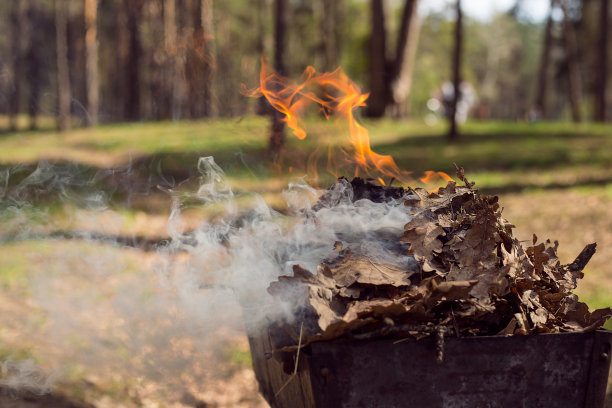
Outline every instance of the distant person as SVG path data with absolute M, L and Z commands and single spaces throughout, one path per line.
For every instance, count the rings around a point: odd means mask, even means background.
M 433 124 L 437 122 L 440 117 L 448 117 L 454 97 L 454 87 L 451 81 L 444 81 L 441 86 L 427 102 L 427 107 L 431 112 L 425 118 L 426 123 Z M 455 116 L 458 123 L 464 123 L 467 119 L 470 110 L 476 100 L 476 94 L 474 89 L 469 82 L 463 81 L 460 85 L 460 94 L 456 109 Z

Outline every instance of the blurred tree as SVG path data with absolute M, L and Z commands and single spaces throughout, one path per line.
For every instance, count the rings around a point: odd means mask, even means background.
M 12 81 L 10 81 L 8 113 L 9 113 L 9 127 L 12 132 L 17 129 L 17 120 L 21 105 L 22 94 L 24 55 L 24 39 L 26 19 L 26 4 L 25 0 L 13 0 L 11 14 L 11 56 L 12 62 L 11 77 Z
M 205 63 L 204 72 L 202 73 L 204 80 L 204 116 L 211 117 L 217 116 L 216 96 L 214 94 L 214 89 L 213 85 L 216 72 L 216 59 L 215 40 L 213 21 L 213 4 L 212 0 L 201 0 L 202 42 L 203 40 L 202 51 L 202 57 Z
M 143 49 L 140 33 L 140 26 L 143 8 L 145 0 L 123 0 L 123 6 L 125 10 L 125 17 L 127 40 L 127 52 L 124 56 L 124 67 L 126 74 L 126 83 L 124 105 L 125 118 L 129 120 L 141 120 L 141 99 L 140 95 L 141 91 L 141 64 Z
M 456 13 L 455 34 L 454 38 L 455 44 L 453 55 L 453 71 L 452 75 L 453 79 L 453 96 L 448 115 L 449 115 L 450 127 L 448 135 L 449 140 L 453 141 L 458 139 L 457 114 L 457 106 L 461 93 L 460 85 L 461 83 L 461 69 L 463 30 L 463 17 L 461 5 L 461 0 L 456 0 Z
M 98 45 L 97 26 L 98 0 L 84 0 L 85 41 L 86 53 L 86 95 L 88 116 L 87 117 L 87 126 L 93 126 L 98 124 L 99 99 L 98 58 Z
M 600 15 L 599 28 L 600 34 L 598 52 L 598 67 L 597 84 L 595 87 L 595 99 L 594 120 L 602 122 L 606 122 L 607 104 L 607 95 L 609 68 L 609 21 L 609 0 L 600 0 L 600 4 L 599 17 Z
M 286 47 L 287 41 L 287 28 L 289 17 L 289 2 L 286 0 L 275 0 L 274 7 L 274 67 L 277 73 L 284 76 L 288 75 L 287 68 L 287 51 Z M 269 148 L 274 160 L 278 159 L 284 147 L 285 141 L 285 124 L 283 115 L 275 109 L 272 111 L 272 121 L 271 132 L 269 142 Z
M 271 41 L 272 39 L 266 28 L 269 24 L 270 20 L 269 15 L 269 10 L 272 9 L 272 0 L 257 0 L 257 40 L 256 49 L 261 61 L 261 59 L 266 60 L 271 53 L 272 46 Z M 262 96 L 258 98 L 258 104 L 255 112 L 260 115 L 269 115 L 272 108 L 263 94 Z
M 165 74 L 166 63 L 165 32 L 163 10 L 163 0 L 149 0 L 144 4 L 141 28 L 143 41 L 143 86 L 142 90 L 143 110 L 141 117 L 147 120 L 160 120 L 169 117 L 169 108 L 171 101 L 171 94 L 168 90 Z
M 46 58 L 43 54 L 44 47 L 41 46 L 47 38 L 47 31 L 44 18 L 37 2 L 33 1 L 29 1 L 27 15 L 27 19 L 29 28 L 27 49 L 25 55 L 25 71 L 30 87 L 28 101 L 29 127 L 32 131 L 38 128 L 37 118 L 38 118 L 40 106 L 39 100 L 43 86 L 44 78 L 43 72 Z
M 188 90 L 188 98 L 189 114 L 191 118 L 204 117 L 216 116 L 216 108 L 213 104 L 214 99 L 212 94 L 215 65 L 213 22 L 213 15 L 212 0 L 196 0 L 193 6 L 191 40 L 186 60 L 186 74 L 189 85 Z
M 54 0 L 55 21 L 56 31 L 56 49 L 57 71 L 57 83 L 58 105 L 59 109 L 58 114 L 58 128 L 62 131 L 68 131 L 71 127 L 71 92 L 69 70 L 67 34 L 68 12 L 70 4 L 70 0 Z
M 553 21 L 552 14 L 553 4 L 551 4 L 551 8 L 548 15 L 546 23 L 543 41 L 543 45 L 541 54 L 540 65 L 538 71 L 538 79 L 535 98 L 535 109 L 538 116 L 544 119 L 547 119 L 546 99 L 548 87 L 548 78 L 550 67 L 552 40 L 552 35 Z
M 371 0 L 371 22 L 370 53 L 370 95 L 368 100 L 367 115 L 373 117 L 381 117 L 385 114 L 388 98 L 389 100 L 388 77 L 386 47 L 387 41 L 386 36 L 385 21 L 387 17 L 385 4 L 385 0 Z
M 414 63 L 420 32 L 420 20 L 418 14 L 418 0 L 408 0 L 405 5 L 403 12 L 397 45 L 396 56 L 395 61 L 392 67 L 391 86 L 391 101 L 392 115 L 395 117 L 403 117 L 407 115 L 409 97 L 412 83 Z
M 395 54 L 390 59 L 387 55 L 387 21 L 388 7 L 385 0 L 372 0 L 371 7 L 372 31 L 370 41 L 370 95 L 367 114 L 372 117 L 380 117 L 384 115 L 388 108 L 395 117 L 405 116 L 407 109 L 407 102 L 410 93 L 415 55 L 419 36 L 418 9 L 418 0 L 406 0 L 402 13 Z
M 581 78 L 579 68 L 578 51 L 576 41 L 576 36 L 569 13 L 569 9 L 567 0 L 557 0 L 563 13 L 562 29 L 567 69 L 567 80 L 571 112 L 573 122 L 582 122 L 581 105 L 581 95 L 582 91 Z
M 341 56 L 341 45 L 342 41 L 341 34 L 342 19 L 344 4 L 344 0 L 321 0 L 322 5 L 321 9 L 320 28 L 320 43 L 319 48 L 321 56 L 321 63 L 320 70 L 326 72 L 332 71 L 338 67 Z
M 176 4 L 176 0 L 163 0 L 163 16 L 164 38 L 164 55 L 163 80 L 165 91 L 165 98 L 161 101 L 160 114 L 161 117 L 171 117 L 177 120 L 180 116 L 181 105 L 180 90 L 180 78 L 178 74 L 180 71 L 180 58 L 179 54 L 180 50 L 178 46 L 177 39 Z

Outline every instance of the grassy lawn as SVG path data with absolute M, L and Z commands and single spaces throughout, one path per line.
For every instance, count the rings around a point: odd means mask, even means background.
M 140 191 L 133 180 L 149 179 L 151 183 L 167 181 L 176 184 L 197 176 L 197 159 L 203 156 L 213 156 L 224 170 L 234 191 L 257 192 L 273 205 L 282 209 L 283 203 L 279 195 L 291 178 L 304 175 L 308 158 L 316 149 L 329 143 L 339 145 L 347 141 L 347 128 L 341 123 L 312 119 L 306 121 L 308 136 L 303 142 L 288 134 L 286 159 L 282 170 L 269 164 L 266 148 L 269 123 L 265 118 L 251 116 L 234 119 L 104 125 L 93 129 L 78 129 L 66 134 L 45 130 L 35 132 L 21 131 L 0 135 L 0 169 L 13 169 L 9 183 L 18 183 L 21 174 L 25 176 L 42 160 L 54 162 L 52 169 L 96 181 L 95 187 L 106 193 L 114 210 L 124 216 L 111 224 L 121 233 L 137 230 L 138 234 L 164 235 L 163 221 L 170 207 L 169 197 L 155 189 Z M 366 121 L 362 122 L 369 130 L 374 150 L 383 154 L 391 154 L 402 169 L 413 171 L 417 177 L 426 170 L 445 171 L 454 176 L 453 163 L 461 165 L 484 192 L 496 193 L 512 198 L 513 206 L 506 206 L 506 215 L 510 218 L 515 207 L 520 209 L 512 220 L 530 236 L 545 219 L 554 225 L 539 233 L 564 242 L 575 240 L 581 242 L 587 231 L 599 231 L 612 214 L 604 209 L 612 200 L 612 126 L 599 124 L 472 122 L 462 125 L 460 141 L 450 144 L 444 136 L 445 124 L 429 126 L 419 121 Z M 44 209 L 43 214 L 53 214 L 53 228 L 76 229 L 83 227 L 72 214 L 87 211 L 43 200 L 31 212 Z M 127 179 L 128 189 L 106 185 L 104 177 L 96 177 L 111 167 L 135 176 Z M 327 185 L 334 178 L 325 171 L 326 163 L 322 159 L 318 160 L 321 187 Z M 602 208 L 597 215 L 580 210 L 587 201 L 598 200 Z M 612 303 L 612 298 L 600 290 L 592 297 L 596 303 Z M 601 243 L 598 256 L 612 260 L 606 241 Z M 156 225 L 153 229 L 141 220 L 156 213 Z M 578 208 L 575 220 L 562 218 L 573 208 Z M 593 273 L 598 276 L 610 274 L 604 264 Z M 202 215 L 195 205 L 192 211 L 195 224 Z M 521 201 L 533 202 L 532 208 L 523 208 Z M 591 228 L 585 228 L 582 218 L 597 218 L 586 222 Z M 573 194 L 573 201 L 563 199 L 566 194 Z M 570 244 L 572 251 L 581 249 Z M 98 224 L 108 226 L 109 222 Z
M 288 134 L 286 155 L 280 165 L 270 165 L 266 148 L 269 122 L 260 116 L 234 119 L 103 125 L 93 129 L 77 129 L 65 135 L 52 130 L 0 132 L 0 222 L 0 299 L 4 293 L 12 302 L 0 303 L 0 316 L 18 316 L 0 323 L 0 358 L 8 352 L 2 344 L 11 345 L 23 355 L 45 354 L 41 361 L 54 361 L 53 338 L 35 338 L 34 333 L 54 318 L 30 304 L 20 305 L 20 297 L 33 296 L 67 306 L 65 312 L 93 297 L 104 315 L 118 308 L 133 308 L 146 317 L 159 312 L 147 309 L 160 306 L 145 302 L 155 293 L 150 281 L 143 285 L 138 279 L 148 275 L 157 261 L 155 254 L 143 255 L 105 245 L 86 243 L 68 244 L 61 239 L 43 240 L 36 237 L 58 231 L 87 231 L 110 235 L 167 238 L 172 190 L 198 187 L 198 158 L 212 155 L 225 172 L 234 192 L 244 192 L 246 203 L 255 192 L 278 210 L 285 208 L 281 193 L 291 179 L 305 175 L 309 157 L 316 151 L 324 151 L 328 142 L 338 147 L 347 141 L 344 124 L 307 119 L 308 138 L 301 142 Z M 462 135 L 458 143 L 447 143 L 444 125 L 428 126 L 419 121 L 362 121 L 369 130 L 375 152 L 393 155 L 400 167 L 419 176 L 426 170 L 446 171 L 453 177 L 453 162 L 465 167 L 467 174 L 483 191 L 500 195 L 505 217 L 516 225 L 518 238 L 528 240 L 534 232 L 541 239 L 558 239 L 561 262 L 568 263 L 590 242 L 598 242 L 598 249 L 576 293 L 593 308 L 612 306 L 612 169 L 612 125 L 553 123 L 467 123 L 461 127 Z M 229 381 L 255 390 L 252 374 L 244 374 L 249 367 L 247 339 L 228 333 L 214 335 L 229 339 L 225 348 L 215 352 L 224 362 L 222 387 Z M 144 353 L 139 364 L 146 365 L 148 356 L 135 342 L 141 336 L 166 336 L 160 328 L 172 321 L 175 305 L 171 303 L 157 332 L 151 327 L 134 327 L 136 339 L 119 332 L 117 338 L 123 354 L 109 357 L 119 367 L 136 352 Z M 114 402 L 136 398 L 113 376 L 108 384 L 93 378 L 67 392 L 76 396 L 85 389 L 103 395 L 116 394 Z M 212 358 L 204 345 L 184 343 L 192 334 L 186 326 L 183 339 L 171 337 L 186 360 Z M 186 230 L 215 215 L 215 208 L 203 210 L 196 200 L 184 209 Z M 84 326 L 94 333 L 105 333 L 116 329 L 82 310 Z M 325 172 L 324 153 L 317 162 L 322 188 L 335 178 Z M 126 293 L 126 282 L 141 293 L 138 299 L 116 305 Z M 25 195 L 18 187 L 30 181 L 33 173 L 42 187 Z M 62 340 L 86 351 L 89 346 L 76 335 Z M 69 270 L 77 271 L 73 287 L 65 287 Z M 29 336 L 19 331 L 22 324 L 18 314 L 23 312 Z M 132 379 L 135 388 L 148 389 L 139 377 Z M 210 373 L 198 371 L 200 380 L 211 380 Z M 39 286 L 41 276 L 56 287 Z M 82 376 L 79 367 L 71 378 Z M 97 347 L 108 347 L 101 339 Z M 177 360 L 169 354 L 167 363 Z M 120 323 L 129 328 L 130 321 Z M 199 366 L 190 370 L 206 370 Z
M 94 129 L 78 129 L 64 135 L 51 130 L 29 132 L 24 130 L 0 135 L 0 169 L 13 169 L 9 183 L 16 183 L 42 160 L 53 161 L 54 170 L 96 181 L 98 187 L 111 198 L 113 209 L 125 215 L 121 231 L 125 232 L 135 227 L 138 215 L 156 213 L 163 218 L 170 206 L 169 197 L 156 190 L 139 191 L 133 179 L 127 179 L 128 188 L 106 185 L 104 177 L 95 176 L 108 169 L 118 169 L 139 179 L 178 184 L 197 175 L 197 159 L 203 156 L 213 156 L 224 170 L 234 190 L 260 193 L 272 206 L 283 207 L 279 194 L 291 178 L 305 175 L 306 164 L 313 151 L 329 143 L 339 145 L 346 142 L 348 133 L 344 124 L 313 119 L 306 120 L 308 136 L 303 142 L 288 134 L 286 157 L 282 169 L 269 164 L 266 148 L 269 123 L 262 117 L 244 117 L 234 119 L 104 125 Z M 612 126 L 599 124 L 471 122 L 462 126 L 460 141 L 450 144 L 444 137 L 445 125 L 428 126 L 418 121 L 367 121 L 363 123 L 369 130 L 374 150 L 383 154 L 391 154 L 402 169 L 413 171 L 417 177 L 426 170 L 446 171 L 453 176 L 453 163 L 460 164 L 483 191 L 505 195 L 519 193 L 521 197 L 537 197 L 539 201 L 535 211 L 519 214 L 523 229 L 530 230 L 538 218 L 546 218 L 546 214 L 534 215 L 538 212 L 581 205 L 560 198 L 550 201 L 550 191 L 567 190 L 586 200 L 597 197 L 605 203 L 612 198 Z M 71 216 L 74 210 L 48 201 L 38 203 L 57 216 L 53 219 L 64 228 L 78 228 Z M 324 159 L 318 159 L 320 183 L 323 187 L 333 180 L 333 176 L 326 173 Z M 552 234 L 552 238 L 563 241 L 571 238 Z M 605 219 L 610 214 L 600 214 L 600 222 Z M 600 252 L 608 252 L 607 248 L 600 244 Z M 158 226 L 154 235 L 164 234 Z M 195 208 L 195 217 L 203 215 Z M 583 236 L 573 231 L 572 237 Z M 595 223 L 592 229 L 599 230 Z

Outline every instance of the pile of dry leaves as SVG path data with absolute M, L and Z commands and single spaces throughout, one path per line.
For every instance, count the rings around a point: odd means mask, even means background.
M 414 217 L 405 226 L 396 246 L 398 252 L 406 252 L 417 261 L 412 268 L 400 268 L 343 247 L 341 242 L 331 243 L 337 250 L 336 258 L 322 262 L 316 271 L 309 271 L 296 264 L 293 277 L 282 276 L 270 285 L 269 292 L 278 299 L 292 304 L 296 315 L 293 324 L 280 324 L 286 336 L 277 336 L 277 348 L 310 342 L 341 337 L 364 338 L 395 336 L 417 338 L 440 332 L 452 335 L 503 335 L 597 330 L 612 314 L 610 308 L 589 312 L 588 307 L 572 293 L 582 275 L 582 270 L 595 251 L 595 244 L 588 245 L 572 264 L 561 265 L 556 254 L 558 242 L 538 242 L 534 234 L 532 245 L 525 247 L 512 234 L 512 225 L 502 218 L 497 198 L 478 194 L 459 168 L 458 177 L 466 186 L 458 186 L 453 181 L 433 194 L 421 189 L 411 190 L 405 202 L 406 210 Z

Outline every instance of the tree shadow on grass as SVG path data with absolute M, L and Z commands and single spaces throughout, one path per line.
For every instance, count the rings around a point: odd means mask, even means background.
M 612 138 L 601 135 L 570 132 L 564 133 L 548 133 L 526 134 L 521 132 L 487 135 L 466 133 L 455 143 L 448 142 L 444 136 L 438 135 L 416 136 L 406 136 L 392 143 L 376 144 L 375 149 L 379 153 L 392 155 L 401 168 L 412 170 L 426 170 L 453 171 L 453 162 L 465 167 L 467 171 L 518 170 L 552 170 L 559 167 L 594 165 L 605 167 L 612 167 Z

